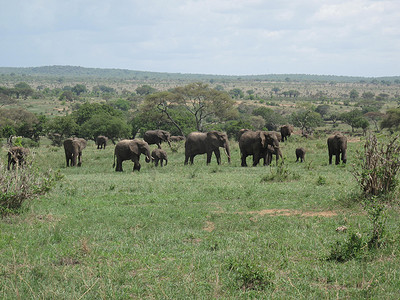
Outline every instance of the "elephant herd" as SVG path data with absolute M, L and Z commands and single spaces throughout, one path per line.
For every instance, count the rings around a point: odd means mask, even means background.
M 210 164 L 213 152 L 219 165 L 221 161 L 220 148 L 223 148 L 230 164 L 231 156 L 228 137 L 226 133 L 218 131 L 200 132 L 192 132 L 186 138 L 182 136 L 171 136 L 169 132 L 162 130 L 151 130 L 144 133 L 144 140 L 135 139 L 129 140 L 125 139 L 118 142 L 115 147 L 113 168 L 117 171 L 123 171 L 122 166 L 122 162 L 126 160 L 130 160 L 134 163 L 133 170 L 139 171 L 141 167 L 139 160 L 141 154 L 143 154 L 147 163 L 153 161 L 156 167 L 160 163 L 161 166 L 168 164 L 168 159 L 166 151 L 161 148 L 161 142 L 167 142 L 171 147 L 171 142 L 185 140 L 185 157 L 184 164 L 192 164 L 196 155 L 206 154 L 206 163 Z M 247 167 L 246 158 L 251 155 L 253 159 L 252 165 L 256 167 L 263 158 L 263 165 L 269 165 L 272 161 L 273 154 L 275 155 L 277 163 L 279 158 L 283 159 L 279 143 L 285 141 L 290 136 L 293 131 L 293 127 L 286 125 L 281 128 L 280 132 L 268 131 L 255 131 L 244 129 L 240 130 L 238 135 L 239 145 L 241 156 L 241 166 Z M 82 152 L 87 145 L 87 140 L 80 138 L 69 138 L 63 141 L 67 167 L 72 166 L 81 166 Z M 345 164 L 347 160 L 347 137 L 340 133 L 337 133 L 327 139 L 329 158 L 329 164 L 332 164 L 332 157 L 335 156 L 335 164 L 339 164 L 340 160 Z M 23 165 L 26 157 L 29 153 L 28 149 L 21 147 L 11 147 L 8 152 L 8 171 L 12 165 L 14 169 L 16 164 Z M 96 143 L 98 149 L 105 149 L 108 139 L 106 136 L 97 136 Z M 304 162 L 306 150 L 301 147 L 295 150 L 296 157 L 296 161 Z M 157 148 L 150 152 L 150 144 L 157 144 Z

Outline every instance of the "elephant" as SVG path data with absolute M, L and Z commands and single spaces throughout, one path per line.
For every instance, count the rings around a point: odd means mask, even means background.
M 224 148 L 228 158 L 228 162 L 230 163 L 231 157 L 227 133 L 216 131 L 211 131 L 207 132 L 193 132 L 188 135 L 186 139 L 185 146 L 185 160 L 184 164 L 187 165 L 189 160 L 192 165 L 193 163 L 195 155 L 207 153 L 207 161 L 206 159 L 207 166 L 211 161 L 212 153 L 214 152 L 217 160 L 217 164 L 220 165 L 221 163 L 221 159 L 219 147 L 223 147 Z
M 82 150 L 86 148 L 87 144 L 86 140 L 82 138 L 69 138 L 63 141 L 66 159 L 66 163 L 67 167 L 72 166 L 76 166 L 76 164 L 79 168 L 81 166 L 81 162 Z M 78 162 L 77 164 L 77 160 L 78 158 Z
M 122 162 L 126 160 L 132 160 L 134 164 L 133 171 L 140 171 L 141 166 L 139 162 L 140 156 L 141 154 L 145 154 L 145 160 L 148 164 L 151 160 L 150 148 L 147 142 L 140 140 L 136 139 L 130 140 L 125 139 L 118 142 L 115 147 L 114 154 L 114 160 L 113 169 L 116 165 L 116 172 L 123 172 L 122 166 Z M 115 157 L 118 160 L 115 164 Z
M 29 153 L 29 149 L 23 147 L 19 147 L 15 146 L 9 149 L 7 154 L 8 158 L 8 161 L 7 170 L 10 170 L 10 166 L 12 163 L 12 168 L 15 169 L 15 165 L 22 166 L 25 162 L 25 160 L 27 156 Z
M 107 144 L 108 138 L 109 137 L 103 136 L 98 136 L 96 139 L 97 149 L 105 149 Z
M 347 149 L 347 137 L 342 134 L 340 132 L 328 138 L 327 142 L 329 155 L 329 164 L 332 164 L 332 156 L 335 155 L 336 159 L 335 158 L 335 163 L 337 166 L 340 162 L 340 153 L 341 155 L 341 159 L 344 164 L 347 162 L 347 157 L 346 153 Z
M 272 147 L 274 146 L 268 145 L 267 144 L 266 155 L 264 161 L 264 165 L 270 165 L 272 161 L 272 156 L 275 155 L 276 157 L 276 164 L 278 164 L 279 156 L 282 160 L 283 163 L 283 160 L 284 162 L 282 153 L 279 147 L 277 148 Z
M 165 150 L 156 148 L 156 149 L 153 150 L 151 154 L 152 158 L 152 160 L 157 168 L 158 164 L 159 161 L 162 168 L 164 160 L 166 166 L 168 162 L 168 159 L 167 154 Z
M 170 136 L 171 136 L 169 132 L 164 130 L 149 130 L 144 133 L 144 138 L 143 136 L 144 141 L 148 143 L 149 145 L 154 144 L 156 144 L 157 145 L 160 150 L 161 148 L 161 143 L 163 142 L 167 142 L 169 146 L 171 146 L 170 141 Z
M 295 150 L 296 158 L 296 162 L 298 162 L 300 158 L 300 163 L 301 162 L 305 161 L 304 160 L 305 155 L 306 151 L 304 148 L 300 147 Z
M 293 126 L 289 125 L 283 125 L 285 126 L 281 126 L 280 130 L 281 136 L 281 141 L 283 142 L 288 139 L 287 138 L 291 136 L 291 132 L 292 134 L 294 129 Z
M 242 134 L 239 140 L 239 146 L 241 154 L 241 166 L 245 167 L 247 166 L 246 159 L 248 155 L 253 155 L 253 166 L 256 166 L 259 162 L 262 157 L 264 160 L 264 166 L 267 162 L 267 148 L 270 144 L 274 150 L 278 155 L 282 157 L 279 147 L 279 142 L 275 133 L 271 132 L 263 131 L 253 131 L 249 130 Z
M 177 142 L 185 140 L 185 137 L 183 136 L 171 136 L 170 138 L 170 142 Z

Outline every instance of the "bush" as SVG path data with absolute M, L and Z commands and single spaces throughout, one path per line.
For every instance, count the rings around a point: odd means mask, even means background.
M 233 276 L 235 283 L 239 289 L 245 290 L 263 290 L 268 287 L 272 285 L 273 273 L 269 272 L 259 263 L 253 261 L 248 258 L 230 258 L 227 265 L 229 270 Z
M 367 243 L 363 241 L 361 235 L 356 233 L 350 234 L 348 239 L 342 242 L 337 241 L 332 247 L 331 251 L 327 259 L 329 261 L 345 262 L 352 259 L 357 258 L 361 258 L 364 249 L 366 249 Z
M 16 213 L 20 210 L 24 202 L 31 200 L 36 196 L 44 194 L 49 191 L 57 179 L 58 180 L 62 178 L 60 174 L 51 170 L 43 174 L 38 172 L 34 167 L 31 162 L 28 161 L 24 167 L 18 167 L 14 170 L 8 171 L 3 163 L 0 161 L 0 216 Z
M 363 193 L 365 197 L 376 196 L 381 196 L 394 191 L 398 184 L 396 176 L 400 168 L 400 144 L 397 142 L 398 136 L 391 138 L 387 144 L 382 142 L 378 143 L 376 136 L 371 134 L 367 138 L 364 147 L 364 152 L 357 152 L 357 157 L 360 164 L 354 167 L 353 174 L 362 189 Z

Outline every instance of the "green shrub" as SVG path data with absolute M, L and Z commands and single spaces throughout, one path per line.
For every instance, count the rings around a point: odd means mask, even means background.
M 28 201 L 39 195 L 44 194 L 49 191 L 57 179 L 58 180 L 63 177 L 58 172 L 54 172 L 51 170 L 45 173 L 39 173 L 33 166 L 31 162 L 27 162 L 24 167 L 18 167 L 14 170 L 8 171 L 5 165 L 0 161 L 0 216 L 16 213 L 20 210 L 24 202 Z
M 326 260 L 330 261 L 345 262 L 355 258 L 361 258 L 363 252 L 367 247 L 367 243 L 363 241 L 362 236 L 356 233 L 350 233 L 349 238 L 344 241 L 338 241 L 333 245 L 330 253 Z
M 272 285 L 273 274 L 267 270 L 259 263 L 252 261 L 249 258 L 245 258 L 232 258 L 228 260 L 227 266 L 229 271 L 233 276 L 236 288 L 244 290 L 264 290 Z

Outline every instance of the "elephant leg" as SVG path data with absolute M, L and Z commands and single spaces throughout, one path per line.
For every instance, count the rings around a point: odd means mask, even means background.
M 331 166 L 332 162 L 332 158 L 333 154 L 329 153 L 329 163 Z
M 163 159 L 160 159 L 160 166 L 163 167 Z
M 210 164 L 212 155 L 212 152 L 207 152 L 207 165 Z
M 259 154 L 253 154 L 253 167 L 257 166 L 259 162 L 260 158 Z
M 157 144 L 158 149 L 161 149 L 161 145 L 162 144 L 158 143 Z
M 116 170 L 117 172 L 121 172 L 123 171 L 122 166 L 122 160 L 118 157 L 117 156 Z
M 78 154 L 78 161 L 77 166 L 80 167 L 81 167 L 81 158 L 82 154 L 80 151 Z
M 187 154 L 185 154 L 185 158 L 184 165 L 187 165 L 189 160 L 189 155 Z
M 139 157 L 136 157 L 136 156 L 132 158 L 133 163 L 134 161 L 133 171 L 138 170 L 136 171 L 140 171 L 141 166 L 139 162 Z
M 217 164 L 220 165 L 221 165 L 221 156 L 219 148 L 218 150 L 217 148 L 214 152 L 217 160 Z
M 157 158 L 155 158 L 154 162 L 155 160 L 155 167 L 159 166 L 158 165 L 159 159 Z
M 190 164 L 193 165 L 194 161 L 194 159 L 195 155 L 191 155 L 190 158 Z
M 337 166 L 340 162 L 340 153 L 337 153 L 335 156 L 335 163 Z
M 243 167 L 247 167 L 246 158 L 248 157 L 246 155 L 242 153 L 241 158 L 241 166 Z

